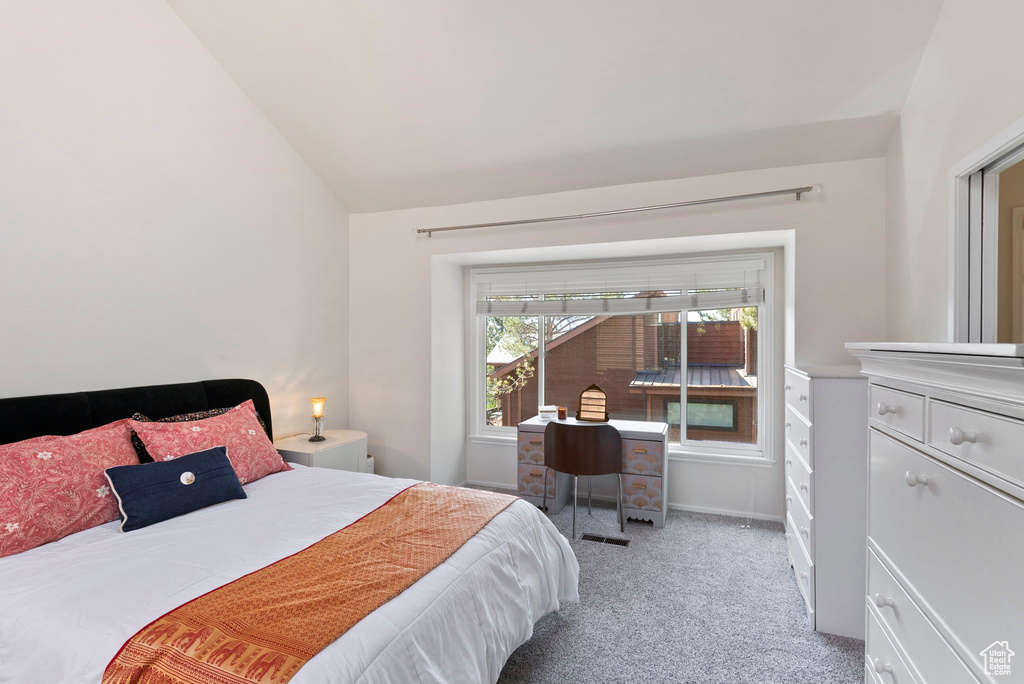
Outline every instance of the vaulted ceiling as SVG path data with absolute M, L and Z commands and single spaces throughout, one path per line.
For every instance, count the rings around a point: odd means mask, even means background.
M 513 2 L 480 0 L 167 0 L 172 7 L 233 78 L 353 212 L 455 203 L 767 167 L 880 156 L 885 150 L 943 0 L 517 0 Z

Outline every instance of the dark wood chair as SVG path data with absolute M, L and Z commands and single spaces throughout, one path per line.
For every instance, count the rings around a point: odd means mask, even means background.
M 544 448 L 544 461 L 546 468 L 544 480 L 544 507 L 546 511 L 547 485 L 547 475 L 549 471 L 561 472 L 573 475 L 573 514 L 572 539 L 576 538 L 576 519 L 578 484 L 578 475 L 590 476 L 616 474 L 618 483 L 616 505 L 620 530 L 624 533 L 624 520 L 621 508 L 621 487 L 622 447 L 620 434 L 617 429 L 607 424 L 585 425 L 550 422 L 545 429 Z

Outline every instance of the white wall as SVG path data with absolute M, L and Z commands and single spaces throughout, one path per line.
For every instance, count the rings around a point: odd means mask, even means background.
M 1024 4 L 1017 0 L 946 0 L 886 157 L 887 189 L 886 223 L 887 229 L 888 334 L 892 341 L 948 341 L 948 277 L 950 214 L 950 168 L 1024 115 L 1024 70 L 1021 66 L 1019 33 L 1024 23 Z
M 459 326 L 463 301 L 448 302 L 455 291 L 450 270 L 442 276 L 435 271 L 475 259 L 523 261 L 532 251 L 548 259 L 556 247 L 563 258 L 593 258 L 599 248 L 610 254 L 641 253 L 646 241 L 694 237 L 694 245 L 725 247 L 720 237 L 748 233 L 795 235 L 794 289 L 784 294 L 785 305 L 794 312 L 790 358 L 805 364 L 852 363 L 842 345 L 848 340 L 885 339 L 884 206 L 884 170 L 881 158 L 857 161 L 781 168 L 440 207 L 350 215 L 351 300 L 351 425 L 370 433 L 370 449 L 384 475 L 429 478 L 448 472 L 444 481 L 456 483 L 463 467 L 469 480 L 515 484 L 515 459 L 512 447 L 473 444 L 466 457 L 463 384 L 434 376 L 441 367 L 462 363 L 464 351 L 446 335 L 443 349 L 432 348 L 441 339 L 436 324 Z M 670 503 L 702 508 L 782 515 L 782 469 L 674 463 Z M 771 199 L 575 222 L 439 234 L 430 239 L 414 234 L 415 228 L 602 210 L 807 185 L 822 182 L 825 192 L 802 199 Z M 466 462 L 460 467 L 452 466 L 453 456 Z
M 0 397 L 240 376 L 260 380 L 270 391 L 278 435 L 309 429 L 309 395 L 327 395 L 328 426 L 343 426 L 347 415 L 347 216 L 344 208 L 162 0 L 55 0 L 44 3 L 0 1 L 0 240 Z

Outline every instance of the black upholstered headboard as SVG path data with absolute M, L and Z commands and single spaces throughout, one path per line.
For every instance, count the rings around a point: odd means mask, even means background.
M 67 435 L 103 425 L 139 412 L 154 420 L 183 413 L 234 406 L 251 399 L 265 424 L 269 439 L 273 439 L 269 398 L 265 389 L 258 381 L 243 379 L 222 379 L 185 383 L 60 394 L 7 398 L 0 398 L 0 445 L 44 435 Z

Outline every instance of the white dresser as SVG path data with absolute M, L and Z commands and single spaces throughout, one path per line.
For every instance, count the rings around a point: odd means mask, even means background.
M 868 395 L 867 382 L 857 365 L 795 368 L 786 366 L 785 385 L 786 410 L 785 417 L 786 536 L 789 558 L 805 603 L 811 625 L 814 630 L 864 639 L 863 591 L 865 571 L 867 435 L 863 419 Z
M 893 683 L 1024 682 L 1024 452 L 1024 345 L 964 345 L 852 344 L 847 347 L 860 360 L 870 380 L 870 461 L 868 489 L 868 547 L 866 682 Z

